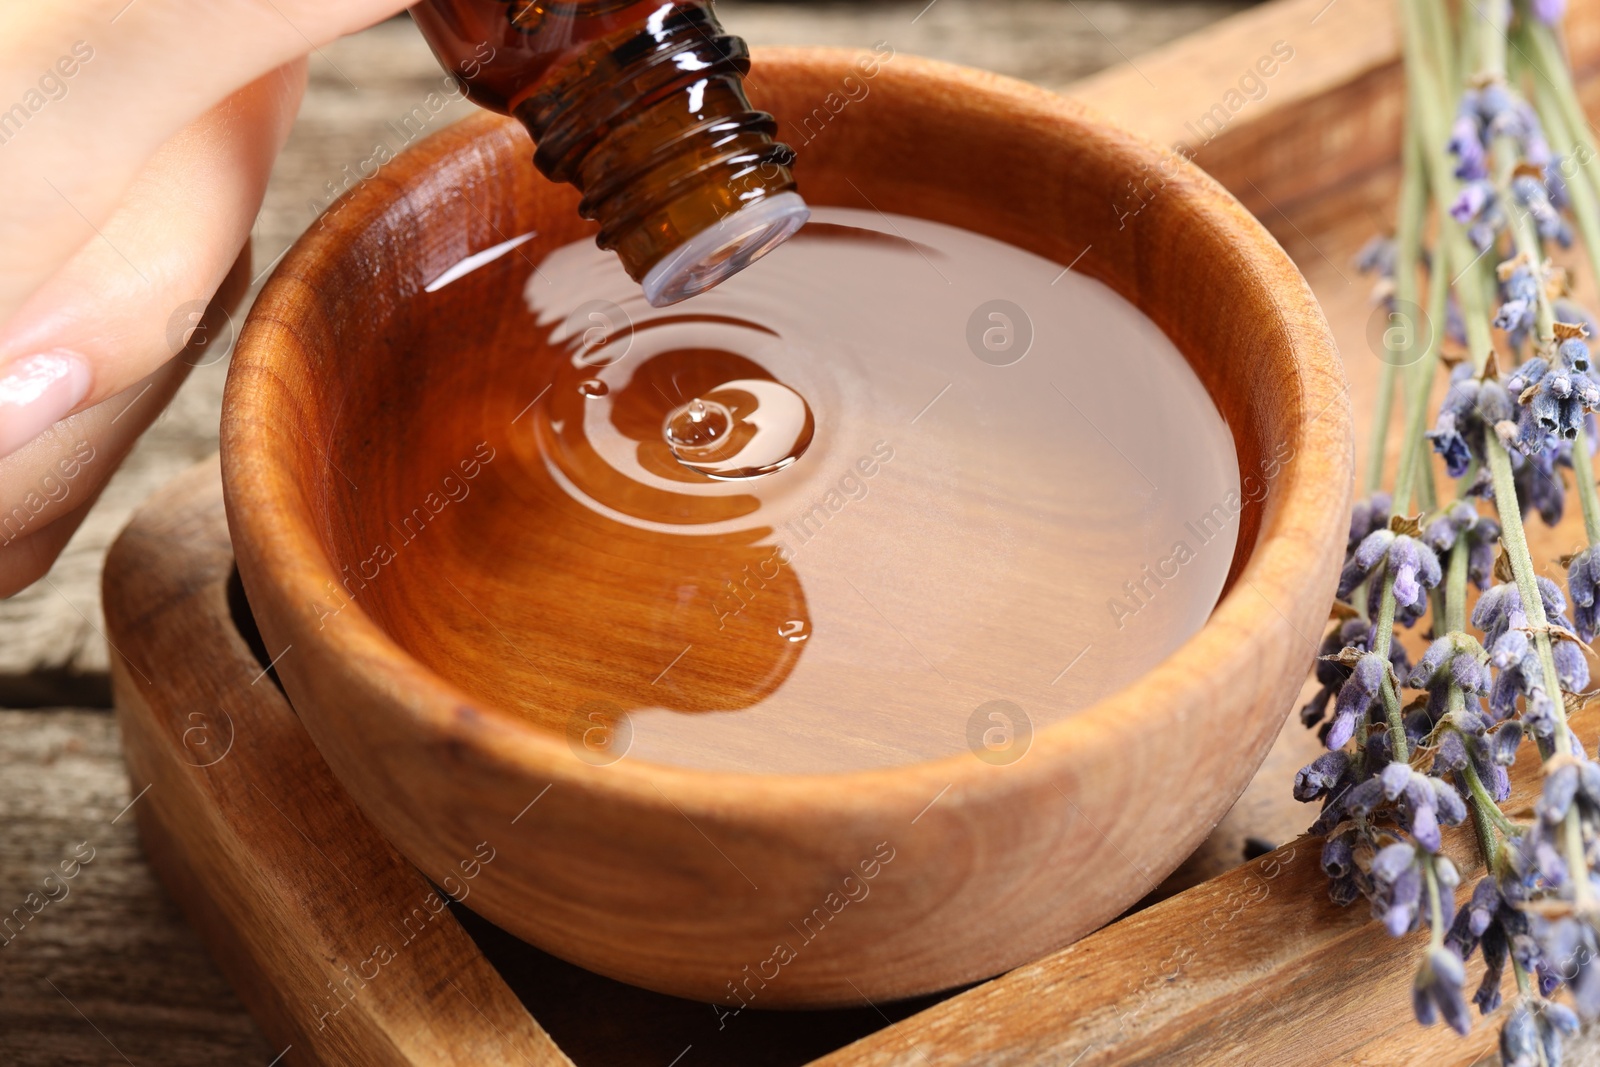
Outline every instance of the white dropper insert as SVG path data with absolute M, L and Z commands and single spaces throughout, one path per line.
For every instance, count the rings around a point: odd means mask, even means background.
M 798 193 L 786 192 L 753 203 L 724 218 L 684 243 L 653 266 L 641 282 L 646 299 L 655 308 L 665 307 L 705 291 L 744 269 L 793 235 L 809 219 L 810 211 Z

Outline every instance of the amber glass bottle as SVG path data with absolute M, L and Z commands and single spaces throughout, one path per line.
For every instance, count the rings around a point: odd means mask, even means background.
M 614 250 L 655 307 L 670 304 L 710 288 L 771 250 L 802 226 L 808 214 L 790 172 L 793 151 L 774 140 L 777 125 L 769 114 L 752 110 L 742 85 L 750 60 L 744 41 L 723 31 L 707 0 L 423 0 L 411 12 L 442 63 L 461 80 L 470 99 L 481 106 L 518 117 L 536 141 L 535 163 L 548 178 L 574 184 L 583 195 L 580 212 L 600 224 L 599 245 Z

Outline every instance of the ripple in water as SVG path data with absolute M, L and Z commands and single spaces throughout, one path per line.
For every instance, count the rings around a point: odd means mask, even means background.
M 1194 374 L 1163 333 L 1127 302 L 1077 271 L 982 236 L 922 220 L 826 207 L 788 244 L 712 292 L 668 309 L 651 309 L 611 256 L 587 240 L 552 248 L 541 238 L 427 296 L 416 338 L 441 365 L 470 368 L 465 388 L 427 390 L 417 428 L 478 426 L 500 455 L 365 595 L 369 610 L 424 620 L 411 652 L 479 700 L 515 711 L 557 733 L 611 727 L 632 737 L 625 758 L 725 770 L 804 773 L 886 766 L 968 752 L 972 717 L 1000 702 L 1037 732 L 1134 680 L 1168 655 L 1206 620 L 1227 575 L 1244 507 L 1232 437 Z M 525 309 L 503 296 L 525 283 Z

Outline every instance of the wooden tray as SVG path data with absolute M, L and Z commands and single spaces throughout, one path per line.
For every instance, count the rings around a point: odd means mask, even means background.
M 1247 1054 L 1254 1063 L 1469 1064 L 1493 1046 L 1496 1020 L 1481 1021 L 1468 1039 L 1410 1021 L 1409 990 L 1419 939 L 1390 940 L 1360 909 L 1327 904 L 1314 841 L 1299 840 L 1232 871 L 1245 833 L 1283 840 L 1311 817 L 1286 797 L 1293 769 L 1317 749 L 1297 726 L 1287 732 L 1249 793 L 1182 874 L 1198 884 L 1031 965 L 942 1000 L 826 1012 L 721 1014 L 710 1006 L 650 994 L 580 971 L 502 935 L 472 915 L 469 870 L 454 888 L 465 906 L 451 906 L 373 830 L 335 783 L 276 687 L 234 576 L 214 463 L 183 476 L 142 510 L 108 560 L 105 598 L 114 682 L 141 829 L 151 861 L 287 1064 L 692 1064 L 1225 1063 Z M 1368 287 L 1347 264 L 1363 240 L 1390 224 L 1401 112 L 1395 16 L 1387 0 L 1279 0 L 1084 84 L 1078 96 L 1166 143 L 1183 143 L 1272 227 L 1314 285 L 1342 345 L 1358 412 L 1370 401 L 1379 364 L 1367 345 Z M 1295 53 L 1208 143 L 1192 125 L 1279 41 Z M 1575 66 L 1590 95 L 1600 54 L 1600 11 L 1579 7 L 1568 19 Z M 1572 546 L 1573 531 L 1563 526 L 1534 543 L 1541 563 Z M 1515 788 L 1530 797 L 1537 770 L 1525 763 Z M 1451 848 L 1469 868 L 1470 843 L 1456 834 Z M 1600 718 L 1585 712 L 1575 725 L 1592 734 Z
M 450 889 L 465 906 L 453 905 L 385 842 L 336 783 L 278 688 L 234 573 L 216 462 L 211 460 L 180 477 L 149 502 L 114 546 L 107 567 L 107 612 L 118 709 L 141 834 L 151 861 L 286 1064 L 673 1064 L 786 1064 L 1226 1062 L 1245 1049 L 1260 1063 L 1470 1063 L 1492 1038 L 1486 1025 L 1465 1042 L 1443 1029 L 1420 1030 L 1409 1018 L 1408 990 L 1416 943 L 1389 939 L 1362 909 L 1328 905 L 1314 841 L 1300 840 L 1128 917 L 1059 953 L 966 992 L 914 1002 L 818 1012 L 730 1012 L 629 987 L 561 962 L 502 933 L 471 913 L 471 868 Z M 1458 862 L 1470 863 L 1471 843 L 1461 834 L 1452 839 Z M 514 826 L 497 847 L 517 847 Z M 1592 730 L 1600 718 L 1587 714 L 1578 727 Z M 538 819 L 537 801 L 519 818 Z

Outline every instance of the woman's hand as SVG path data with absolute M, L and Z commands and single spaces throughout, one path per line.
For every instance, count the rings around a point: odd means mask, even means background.
M 401 0 L 77 0 L 73 3 L 11 4 L 0 10 L 0 377 L 0 596 L 8 596 L 42 577 L 132 444 L 168 402 L 189 367 L 181 358 L 186 311 L 214 298 L 238 301 L 248 281 L 247 265 L 238 263 L 261 202 L 270 169 L 304 93 L 306 53 L 401 10 Z

